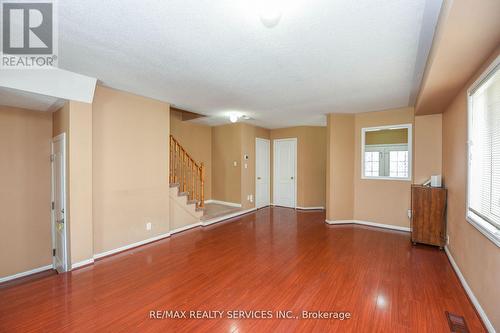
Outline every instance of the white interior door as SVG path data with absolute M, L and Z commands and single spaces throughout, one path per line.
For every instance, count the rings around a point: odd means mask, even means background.
M 52 154 L 51 158 L 52 164 L 52 224 L 53 246 L 55 253 L 53 253 L 53 264 L 55 269 L 59 272 L 64 272 L 68 270 L 67 245 L 66 200 L 66 157 L 65 150 L 66 140 L 64 133 L 52 139 Z
M 274 140 L 274 175 L 273 200 L 275 205 L 294 208 L 296 207 L 296 180 L 297 138 L 287 139 Z
M 257 138 L 256 141 L 256 187 L 255 196 L 256 208 L 261 208 L 270 205 L 270 142 L 269 140 Z

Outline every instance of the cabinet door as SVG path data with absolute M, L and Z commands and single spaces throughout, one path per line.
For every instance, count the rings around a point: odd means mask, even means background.
M 426 226 L 425 217 L 425 203 L 427 199 L 425 193 L 425 189 L 417 187 L 413 187 L 412 190 L 412 242 L 424 242 L 426 231 L 424 230 Z
M 445 233 L 444 222 L 444 216 L 446 196 L 446 190 L 420 187 L 414 187 L 412 190 L 412 209 L 413 213 L 412 224 L 412 241 L 422 243 L 440 246 L 444 246 L 444 237 Z
M 431 189 L 429 195 L 429 206 L 428 211 L 429 217 L 430 231 L 428 236 L 428 240 L 429 244 L 441 246 L 445 246 L 445 219 L 446 191 L 445 189 Z

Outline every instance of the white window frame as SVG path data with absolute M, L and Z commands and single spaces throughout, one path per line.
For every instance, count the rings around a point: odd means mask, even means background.
M 378 171 L 379 174 L 381 174 L 381 172 L 383 164 L 383 157 L 380 156 L 383 154 L 383 150 L 378 148 L 380 147 L 377 145 L 376 147 L 375 145 L 371 146 L 369 144 L 368 148 L 370 149 L 365 149 L 364 156 L 365 160 L 364 164 L 365 163 L 364 167 L 365 169 L 367 161 L 366 158 L 366 153 L 378 153 L 379 155 L 378 160 L 377 162 L 379 166 Z M 366 175 L 366 170 L 364 169 L 363 170 L 365 173 Z M 378 176 L 370 176 L 373 177 L 380 177 Z
M 468 103 L 467 112 L 467 167 L 466 202 L 466 220 L 476 228 L 480 232 L 500 248 L 500 229 L 499 229 L 478 215 L 473 212 L 470 208 L 469 192 L 471 175 L 470 174 L 470 151 L 471 141 L 469 137 L 471 131 L 470 127 L 472 123 L 471 119 L 472 117 L 472 95 L 495 71 L 500 70 L 500 56 L 498 56 L 492 63 L 470 87 L 467 92 L 467 105 Z
M 381 155 L 379 158 L 379 174 L 390 174 L 390 152 L 395 151 L 408 151 L 408 144 L 375 144 L 373 145 L 365 145 L 365 149 L 364 153 L 366 159 L 366 153 L 371 152 L 377 152 Z M 393 177 L 391 178 L 405 179 L 405 177 Z M 385 176 L 366 176 L 369 177 L 375 177 L 379 178 Z M 367 161 L 365 159 L 365 168 Z M 363 170 L 365 173 L 366 175 L 366 170 Z
M 361 179 L 372 180 L 381 180 L 404 181 L 412 181 L 413 155 L 413 137 L 412 130 L 413 124 L 399 124 L 397 125 L 392 125 L 362 128 L 361 131 Z M 408 141 L 407 145 L 408 149 L 408 177 L 401 177 L 379 176 L 366 176 L 364 171 L 365 161 L 365 142 L 366 132 L 369 132 L 379 130 L 387 130 L 390 129 L 408 129 Z M 388 146 L 396 146 L 395 144 L 385 145 Z

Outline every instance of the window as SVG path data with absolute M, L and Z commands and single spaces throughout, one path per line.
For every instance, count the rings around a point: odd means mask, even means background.
M 372 128 L 362 128 L 362 179 L 382 179 L 411 180 L 411 124 L 399 125 Z
M 373 152 L 369 151 L 371 152 L 365 152 L 365 175 L 370 176 L 379 176 L 380 172 L 380 152 L 375 151 Z
M 404 151 L 389 151 L 390 157 L 390 169 L 389 173 L 391 177 L 397 177 L 408 178 L 408 151 L 406 150 Z
M 467 220 L 475 226 L 499 247 L 500 245 L 500 69 L 500 56 L 489 69 L 480 78 L 469 91 L 468 99 L 469 103 L 468 112 L 468 167 Z

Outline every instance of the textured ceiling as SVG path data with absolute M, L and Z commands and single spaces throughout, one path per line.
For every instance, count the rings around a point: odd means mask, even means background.
M 41 111 L 53 111 L 55 110 L 64 104 L 64 100 L 59 98 L 42 95 L 23 91 L 15 89 L 11 89 L 3 87 L 0 87 L 0 100 L 2 105 L 26 109 L 30 110 Z
M 227 122 L 226 112 L 237 111 L 250 115 L 255 124 L 270 128 L 298 125 L 320 125 L 325 123 L 324 114 L 332 112 L 362 112 L 407 106 L 415 89 L 415 79 L 423 70 L 427 53 L 418 52 L 431 44 L 436 19 L 427 19 L 426 0 L 285 0 L 284 14 L 279 25 L 271 29 L 264 27 L 252 6 L 255 1 L 237 0 L 204 1 L 198 0 L 149 0 L 145 1 L 101 0 L 59 0 L 59 67 L 97 78 L 104 85 L 169 102 L 181 108 L 208 115 L 207 120 L 213 124 Z

